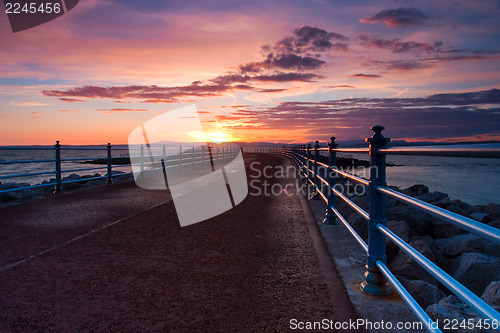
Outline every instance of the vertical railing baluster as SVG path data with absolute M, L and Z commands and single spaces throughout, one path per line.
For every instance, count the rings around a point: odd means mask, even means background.
M 179 149 L 179 170 L 182 170 L 182 146 L 180 146 Z
M 307 170 L 306 179 L 308 192 L 307 194 L 311 193 L 310 188 L 311 184 L 310 183 L 312 173 L 310 172 L 311 166 L 311 160 L 310 162 L 311 154 L 311 144 L 309 143 L 307 144 L 306 161 L 306 172 Z
M 62 184 L 62 179 L 61 158 L 61 146 L 58 141 L 56 141 L 55 148 L 55 170 L 56 182 L 55 193 L 58 194 L 62 193 L 63 189 Z
M 202 166 L 206 165 L 205 164 L 205 150 L 204 146 L 205 148 L 204 144 L 203 146 L 201 146 L 202 162 Z
M 332 136 L 331 140 L 328 144 L 329 148 L 329 166 L 326 172 L 326 177 L 328 181 L 328 201 L 325 214 L 325 217 L 323 221 L 324 224 L 334 225 L 339 223 L 336 216 L 332 210 L 332 209 L 336 207 L 336 196 L 333 191 L 336 185 L 337 181 L 337 174 L 333 170 L 336 166 L 336 152 L 335 150 L 338 145 L 335 141 L 336 138 Z
M 319 141 L 315 141 L 314 150 L 314 154 L 313 171 L 314 175 L 313 176 L 313 183 L 315 187 L 313 188 L 313 192 L 311 195 L 311 200 L 317 193 L 317 191 L 320 191 L 320 182 L 318 176 L 318 170 L 319 154 L 319 150 L 320 146 Z
M 192 168 L 196 167 L 195 166 L 195 148 L 193 145 L 192 150 Z
M 163 145 L 162 150 L 163 161 L 165 162 L 166 160 L 166 147 L 167 146 Z
M 112 156 L 111 145 L 109 142 L 107 145 L 107 184 L 111 184 L 112 182 Z
M 388 295 L 391 291 L 386 279 L 376 265 L 376 261 L 380 260 L 387 263 L 385 237 L 377 228 L 377 224 L 381 223 L 386 226 L 386 202 L 385 195 L 377 191 L 377 186 L 386 186 L 385 155 L 377 151 L 391 140 L 384 137 L 381 132 L 385 127 L 377 125 L 370 128 L 375 132 L 372 138 L 367 138 L 366 142 L 370 143 L 369 149 L 370 157 L 370 183 L 369 188 L 370 194 L 370 198 L 368 246 L 368 261 L 366 266 L 367 270 L 364 275 L 366 280 L 360 284 L 363 292 L 372 295 L 381 296 Z
M 144 171 L 144 147 L 142 144 L 140 147 L 140 175 L 143 175 Z

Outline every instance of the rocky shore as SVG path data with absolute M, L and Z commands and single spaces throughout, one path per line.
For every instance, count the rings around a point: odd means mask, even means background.
M 71 174 L 62 178 L 63 183 L 65 182 L 72 181 L 70 183 L 63 184 L 63 190 L 67 191 L 94 186 L 101 185 L 106 183 L 107 174 L 103 175 L 96 173 L 92 175 L 85 175 Z M 0 204 L 36 197 L 48 195 L 54 193 L 55 187 L 54 185 L 47 185 L 34 188 L 24 189 L 4 193 L 0 193 Z M 0 190 L 7 190 L 27 187 L 33 185 L 29 183 L 16 183 L 12 182 L 4 183 L 0 183 Z M 113 182 L 116 182 L 134 179 L 132 174 L 119 171 L 112 171 L 113 178 Z M 41 183 L 36 185 L 52 184 L 56 182 L 56 178 L 50 178 L 52 179 L 42 181 Z M 99 179 L 93 179 L 91 178 L 102 177 Z
M 500 245 L 485 240 L 478 236 L 466 232 L 454 226 L 406 205 L 392 198 L 387 199 L 387 227 L 409 244 L 498 311 L 500 311 Z M 474 311 L 455 296 L 446 288 L 394 244 L 387 239 L 387 250 L 388 266 L 433 320 L 442 323 L 444 319 L 456 319 L 460 322 L 471 319 L 477 326 L 473 329 L 458 330 L 462 332 L 498 332 L 498 330 L 480 328 L 484 320 Z M 430 192 L 427 186 L 419 184 L 405 189 L 392 188 L 413 197 L 500 229 L 500 205 L 494 203 L 473 206 L 456 199 L 452 201 L 446 193 L 438 192 Z M 367 241 L 369 224 L 346 204 L 337 201 L 339 210 L 358 233 Z M 368 194 L 362 195 L 351 195 L 350 199 L 365 211 L 369 211 Z

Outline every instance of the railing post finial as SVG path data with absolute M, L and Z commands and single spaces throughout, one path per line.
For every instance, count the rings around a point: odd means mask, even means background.
M 328 143 L 329 149 L 329 167 L 326 171 L 326 175 L 328 182 L 328 201 L 325 214 L 325 218 L 322 222 L 325 224 L 333 225 L 340 224 L 332 210 L 336 207 L 336 197 L 333 191 L 337 181 L 337 174 L 332 171 L 333 168 L 336 168 L 336 151 L 333 149 L 336 149 L 338 145 L 335 141 L 336 139 L 333 135 Z
M 372 138 L 368 138 L 364 141 L 370 143 L 369 149 L 370 155 L 370 176 L 369 191 L 370 205 L 369 216 L 368 253 L 367 270 L 364 275 L 365 281 L 361 283 L 361 288 L 364 293 L 377 296 L 384 296 L 390 294 L 392 291 L 385 277 L 377 266 L 377 261 L 387 262 L 385 237 L 377 228 L 378 224 L 386 225 L 386 199 L 384 194 L 380 193 L 377 189 L 378 186 L 386 186 L 386 171 L 385 154 L 379 153 L 378 149 L 388 143 L 390 139 L 383 136 L 381 132 L 385 129 L 383 126 L 377 125 L 370 128 L 375 132 Z
M 369 138 L 365 139 L 365 143 L 366 142 L 373 144 L 380 147 L 388 143 L 390 140 L 389 138 L 385 138 L 381 132 L 386 128 L 380 125 L 376 125 L 372 127 L 371 128 L 371 129 L 374 133 L 372 137 L 373 138 Z

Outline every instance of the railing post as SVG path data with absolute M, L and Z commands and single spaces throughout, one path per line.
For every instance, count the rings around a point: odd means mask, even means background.
M 163 145 L 162 150 L 163 161 L 166 161 L 166 147 L 167 146 Z
M 385 195 L 377 191 L 377 186 L 386 186 L 385 154 L 378 153 L 378 149 L 390 141 L 390 138 L 385 138 L 382 134 L 383 126 L 377 125 L 370 128 L 375 132 L 372 138 L 367 138 L 366 142 L 370 143 L 369 149 L 370 155 L 370 183 L 369 187 L 370 195 L 369 226 L 368 255 L 367 270 L 364 275 L 366 280 L 361 283 L 361 288 L 364 293 L 377 296 L 383 296 L 391 293 L 391 289 L 387 283 L 385 278 L 376 265 L 376 261 L 380 260 L 387 263 L 385 237 L 376 227 L 379 223 L 386 225 L 386 204 Z
M 328 201 L 325 214 L 325 217 L 323 221 L 324 224 L 335 225 L 340 223 L 335 215 L 331 209 L 336 207 L 336 196 L 333 191 L 336 185 L 337 181 L 337 175 L 332 169 L 336 168 L 336 151 L 334 150 L 338 145 L 335 141 L 336 138 L 332 136 L 331 140 L 328 144 L 329 148 L 329 167 L 326 173 L 326 175 L 328 182 Z
M 144 171 L 144 147 L 142 144 L 140 147 L 140 175 L 143 175 Z
M 311 200 L 315 196 L 320 189 L 319 181 L 318 176 L 318 170 L 319 154 L 319 150 L 320 146 L 319 141 L 315 141 L 314 149 L 314 153 L 313 172 L 314 173 L 313 180 L 313 184 L 316 186 L 313 188 L 313 192 L 311 195 Z
M 182 146 L 180 146 L 179 149 L 179 169 L 182 170 Z
M 111 184 L 112 182 L 112 156 L 111 145 L 109 142 L 107 145 L 107 184 Z
M 194 169 L 195 165 L 195 148 L 193 145 L 192 150 L 192 166 Z
M 55 193 L 57 194 L 61 194 L 63 190 L 62 183 L 62 179 L 61 158 L 61 146 L 58 141 L 56 141 L 55 148 L 55 170 L 56 182 Z
M 202 162 L 202 166 L 204 166 L 205 162 L 205 148 L 203 147 L 206 147 L 202 145 L 201 148 Z
M 311 179 L 311 175 L 312 173 L 310 172 L 311 162 L 310 160 L 311 156 L 311 148 L 312 148 L 310 143 L 307 144 L 306 155 L 306 168 L 307 173 L 306 177 L 308 193 L 309 195 L 310 191 L 310 185 L 311 185 L 309 181 Z

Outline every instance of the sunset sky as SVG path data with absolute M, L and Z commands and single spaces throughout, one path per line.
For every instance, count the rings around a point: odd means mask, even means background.
M 81 144 L 126 143 L 130 133 L 144 122 L 165 112 L 195 104 L 206 133 L 225 136 L 232 141 L 303 142 L 314 140 L 325 141 L 334 134 L 339 141 L 361 139 L 371 135 L 370 127 L 379 124 L 386 127 L 385 135 L 394 139 L 450 141 L 500 140 L 500 74 L 500 2 L 496 0 L 454 1 L 417 0 L 373 1 L 238 1 L 82 0 L 75 8 L 57 19 L 29 30 L 13 33 L 3 6 L 0 21 L 0 145 L 27 144 L 52 144 L 58 139 L 64 144 Z

